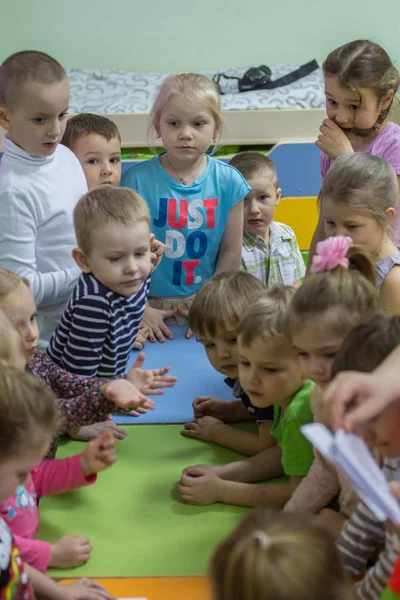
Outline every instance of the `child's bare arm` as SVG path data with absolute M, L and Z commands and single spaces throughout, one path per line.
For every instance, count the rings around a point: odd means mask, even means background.
M 218 488 L 217 501 L 226 504 L 231 504 L 248 507 L 252 507 L 263 506 L 271 508 L 281 508 L 287 503 L 294 491 L 301 481 L 302 477 L 290 477 L 289 481 L 285 482 L 262 484 L 249 484 L 231 481 L 220 480 Z
M 230 270 L 239 270 L 240 266 L 242 246 L 244 213 L 243 208 L 243 200 L 238 202 L 230 209 L 227 222 L 224 233 L 220 242 L 218 256 L 214 274 Z

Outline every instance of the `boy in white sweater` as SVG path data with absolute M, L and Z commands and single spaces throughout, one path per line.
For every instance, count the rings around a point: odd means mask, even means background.
M 66 125 L 66 118 L 69 102 L 69 83 L 63 67 L 52 57 L 37 51 L 22 51 L 9 56 L 0 67 L 0 124 L 7 132 L 3 142 L 4 153 L 0 165 L 0 266 L 15 272 L 28 279 L 37 305 L 42 347 L 46 345 L 59 320 L 80 273 L 72 257 L 72 250 L 76 245 L 72 216 L 73 210 L 79 198 L 87 192 L 86 179 L 79 161 L 69 149 L 60 144 Z

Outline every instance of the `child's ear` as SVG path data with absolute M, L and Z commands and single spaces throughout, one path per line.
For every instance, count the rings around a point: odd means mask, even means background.
M 81 270 L 85 273 L 89 273 L 91 272 L 91 268 L 89 262 L 85 253 L 78 247 L 72 250 L 72 256 L 75 261 Z
M 160 129 L 160 119 L 159 117 L 155 120 L 154 124 L 154 128 L 156 132 L 158 138 L 162 137 L 161 136 Z
M 386 110 L 389 106 L 390 104 L 393 100 L 395 92 L 394 90 L 389 90 L 389 92 L 384 96 L 380 102 L 380 110 Z
M 282 194 L 282 192 L 281 188 L 277 188 L 276 195 L 275 207 L 276 205 L 277 207 L 280 202 Z
M 384 211 L 385 215 L 387 215 L 391 221 L 395 218 L 396 214 L 395 208 L 389 208 Z
M 4 106 L 0 106 L 0 126 L 7 131 L 9 131 L 10 127 L 10 122 L 8 116 L 8 111 L 6 107 Z

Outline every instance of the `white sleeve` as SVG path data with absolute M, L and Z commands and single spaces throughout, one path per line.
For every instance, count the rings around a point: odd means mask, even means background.
M 38 272 L 35 247 L 37 230 L 36 219 L 36 210 L 34 204 L 28 196 L 21 194 L 14 194 L 10 192 L 3 192 L 0 197 L 0 266 L 29 279 L 30 287 L 38 307 L 51 305 L 67 301 L 80 274 L 80 269 L 76 267 L 62 269 L 44 273 Z

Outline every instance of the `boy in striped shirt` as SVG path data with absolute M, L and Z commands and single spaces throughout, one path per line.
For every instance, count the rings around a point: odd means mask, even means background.
M 51 339 L 46 352 L 57 365 L 73 373 L 86 377 L 90 376 L 109 377 L 121 376 L 125 372 L 127 360 L 132 349 L 142 320 L 148 294 L 152 267 L 150 249 L 152 238 L 150 231 L 150 215 L 145 201 L 134 191 L 109 185 L 103 185 L 92 190 L 83 196 L 76 206 L 74 212 L 74 224 L 78 247 L 73 250 L 73 256 L 82 272 L 58 326 Z

